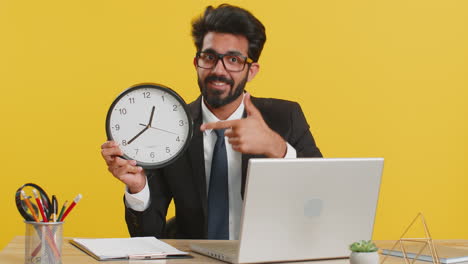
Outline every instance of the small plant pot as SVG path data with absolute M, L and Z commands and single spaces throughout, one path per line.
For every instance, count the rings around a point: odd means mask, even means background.
M 378 264 L 379 262 L 379 257 L 378 252 L 352 252 L 350 256 L 350 264 Z

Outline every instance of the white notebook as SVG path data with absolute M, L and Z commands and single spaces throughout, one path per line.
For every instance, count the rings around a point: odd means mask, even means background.
M 98 260 L 134 259 L 153 259 L 176 258 L 190 257 L 188 252 L 184 252 L 177 249 L 168 244 L 153 237 L 135 237 L 131 238 L 104 238 L 86 239 L 74 238 L 69 242 L 88 254 Z

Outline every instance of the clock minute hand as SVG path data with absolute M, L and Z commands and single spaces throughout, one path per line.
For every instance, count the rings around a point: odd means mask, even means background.
M 136 135 L 131 139 L 129 140 L 127 144 L 130 144 L 143 133 L 151 126 L 147 125 L 146 124 L 145 128 Z
M 173 132 L 158 128 L 150 126 L 150 128 L 158 130 L 172 134 L 176 135 L 180 135 L 178 134 Z M 143 126 L 147 126 L 145 125 L 140 123 L 139 125 Z
M 151 126 L 154 113 L 155 109 L 155 106 L 153 106 L 152 109 L 149 122 L 148 125 L 149 126 Z

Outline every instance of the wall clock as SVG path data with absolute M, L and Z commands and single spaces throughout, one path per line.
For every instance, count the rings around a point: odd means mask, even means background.
M 138 165 L 146 169 L 161 168 L 173 162 L 184 153 L 191 139 L 193 130 L 193 123 L 187 106 L 184 100 L 173 90 L 165 86 L 157 84 L 140 84 L 129 88 L 122 92 L 113 102 L 108 111 L 106 121 L 106 131 L 108 139 L 117 142 L 124 154 L 122 158 L 136 160 Z

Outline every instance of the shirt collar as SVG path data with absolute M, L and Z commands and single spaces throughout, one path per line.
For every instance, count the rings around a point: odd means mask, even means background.
M 203 123 L 217 122 L 221 120 L 216 117 L 208 108 L 205 104 L 202 96 L 201 105 L 202 113 L 202 117 Z M 245 108 L 243 100 L 242 101 L 239 107 L 225 120 L 232 120 L 241 119 L 243 116 L 244 110 Z M 210 134 L 212 130 L 208 129 L 204 131 L 205 135 L 206 135 Z M 243 99 L 244 99 L 245 94 L 243 94 Z

